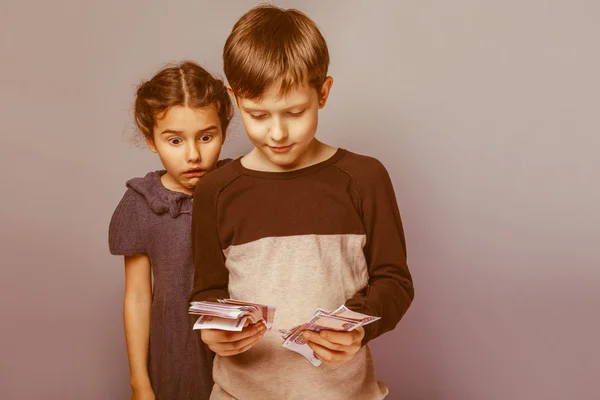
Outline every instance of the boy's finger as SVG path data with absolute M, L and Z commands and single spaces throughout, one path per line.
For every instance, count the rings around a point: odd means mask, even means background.
M 263 324 L 256 324 L 254 325 L 250 325 L 246 327 L 241 331 L 237 332 L 227 332 L 223 341 L 229 343 L 233 342 L 237 342 L 265 331 L 266 329 Z
M 218 343 L 227 343 L 236 342 L 244 339 L 264 331 L 266 329 L 264 324 L 256 324 L 253 326 L 244 327 L 242 331 L 227 331 L 215 329 L 204 329 L 201 333 L 203 342 Z
M 230 355 L 234 355 L 242 353 L 248 350 L 258 343 L 262 338 L 265 334 L 260 333 L 250 338 L 249 337 L 250 342 L 248 342 L 243 345 L 242 346 L 232 350 L 226 351 L 222 355 L 228 356 Z
M 202 340 L 205 342 L 216 342 L 223 335 L 223 331 L 222 330 L 212 329 L 202 329 L 200 332 Z
M 209 347 L 216 353 L 223 355 L 222 353 L 225 352 L 231 353 L 236 351 L 240 348 L 244 347 L 247 343 L 251 342 L 257 338 L 261 338 L 264 334 L 263 332 L 259 332 L 254 335 L 241 339 L 237 341 L 218 341 L 210 342 Z
M 237 351 L 238 351 L 243 348 L 252 343 L 256 342 L 261 339 L 264 335 L 264 332 L 258 332 L 258 333 L 235 342 L 231 342 L 227 343 L 226 348 L 226 350 Z
M 362 336 L 360 331 L 340 332 L 325 330 L 320 332 L 319 336 L 324 339 L 332 343 L 333 343 L 345 346 L 349 346 L 354 344 L 358 341 L 362 340 Z
M 305 331 L 303 334 L 303 339 L 307 341 L 307 342 L 311 342 L 317 344 L 322 347 L 326 348 L 333 351 L 344 351 L 344 345 L 333 343 L 326 339 L 322 337 L 319 333 L 311 331 Z
M 342 352 L 334 351 L 315 343 L 311 342 L 307 342 L 308 346 L 312 349 L 316 357 L 324 363 L 327 364 L 335 364 L 340 363 L 345 361 L 347 357 L 346 353 Z

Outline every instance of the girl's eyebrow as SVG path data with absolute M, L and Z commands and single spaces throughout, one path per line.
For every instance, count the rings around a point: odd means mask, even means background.
M 170 129 L 166 129 L 161 132 L 161 136 L 163 134 L 176 134 L 180 135 L 183 134 L 183 131 L 176 130 Z M 203 133 L 209 131 L 218 129 L 216 125 L 211 125 L 207 127 L 202 129 L 195 133 Z

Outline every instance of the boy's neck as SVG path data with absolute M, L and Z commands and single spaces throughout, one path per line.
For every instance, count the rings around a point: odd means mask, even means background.
M 298 159 L 295 163 L 287 165 L 281 165 L 277 164 L 270 159 L 260 150 L 255 147 L 251 152 L 242 157 L 241 162 L 244 167 L 251 170 L 271 172 L 287 172 L 309 167 L 324 161 L 330 158 L 336 153 L 337 149 L 319 141 L 314 138 L 310 145 L 306 150 Z

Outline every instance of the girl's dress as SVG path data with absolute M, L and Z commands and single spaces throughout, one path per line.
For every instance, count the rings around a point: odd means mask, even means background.
M 153 276 L 153 292 L 149 352 L 149 375 L 157 400 L 192 400 L 208 399 L 212 389 L 212 364 L 214 355 L 200 339 L 198 332 L 192 329 L 194 319 L 188 314 L 189 298 L 193 285 L 194 273 L 191 240 L 192 196 L 170 190 L 163 186 L 160 179 L 166 171 L 149 172 L 145 177 L 132 179 L 127 182 L 127 190 L 113 214 L 109 228 L 109 251 L 115 255 L 126 255 L 146 254 L 151 260 Z

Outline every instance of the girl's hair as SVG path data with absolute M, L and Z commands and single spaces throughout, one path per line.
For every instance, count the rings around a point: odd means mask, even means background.
M 185 61 L 180 64 L 162 69 L 149 80 L 142 83 L 137 90 L 134 108 L 135 123 L 140 132 L 147 138 L 152 140 L 157 116 L 165 112 L 172 106 L 185 106 L 193 108 L 215 105 L 220 121 L 223 135 L 225 136 L 227 128 L 233 116 L 233 109 L 231 101 L 223 81 L 214 77 L 202 67 L 192 61 Z

